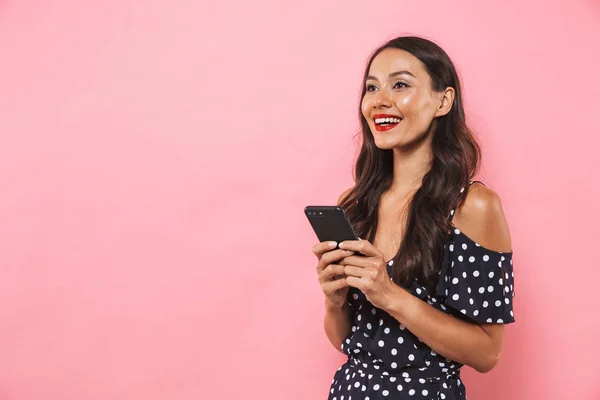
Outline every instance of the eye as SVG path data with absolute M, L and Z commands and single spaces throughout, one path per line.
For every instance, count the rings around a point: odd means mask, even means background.
M 371 84 L 367 84 L 366 87 L 366 92 L 370 92 L 377 89 L 377 87 Z
M 409 86 L 405 83 L 403 82 L 398 81 L 400 82 L 396 82 L 394 86 L 394 89 L 399 88 L 399 89 L 408 87 Z

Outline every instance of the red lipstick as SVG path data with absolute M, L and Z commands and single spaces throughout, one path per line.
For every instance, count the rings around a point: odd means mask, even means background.
M 395 115 L 387 114 L 376 114 L 372 116 L 375 123 L 375 127 L 377 131 L 387 131 L 392 129 L 398 125 L 403 119 Z M 386 119 L 385 121 L 381 121 L 377 122 L 377 120 L 381 120 Z

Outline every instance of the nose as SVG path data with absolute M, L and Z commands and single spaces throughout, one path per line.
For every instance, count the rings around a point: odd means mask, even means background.
M 388 95 L 388 94 L 385 90 L 381 90 L 376 93 L 376 95 L 373 104 L 373 108 L 387 108 L 391 107 L 391 101 Z

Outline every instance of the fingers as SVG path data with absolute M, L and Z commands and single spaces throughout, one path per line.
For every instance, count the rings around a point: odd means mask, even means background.
M 382 256 L 381 252 L 376 248 L 367 240 L 349 240 L 340 243 L 339 246 L 340 249 L 348 250 L 361 253 L 366 256 L 375 257 Z
M 347 285 L 358 289 L 364 292 L 366 288 L 365 282 L 361 279 L 362 278 L 352 276 L 348 276 L 345 280 Z
M 325 264 L 325 266 L 329 264 L 337 263 L 339 261 L 354 254 L 353 252 L 345 250 L 341 250 L 337 250 L 331 251 L 324 254 L 321 258 L 320 262 Z
M 344 267 L 343 272 L 345 275 L 359 278 L 368 277 L 373 277 L 376 273 L 376 271 L 372 269 L 368 269 L 361 267 L 352 265 L 348 265 Z
M 319 273 L 329 265 L 336 263 L 340 260 L 353 254 L 351 251 L 341 250 L 337 250 L 329 251 L 322 255 L 317 265 L 317 271 Z
M 379 268 L 381 263 L 381 259 L 373 257 L 368 257 L 356 255 L 352 255 L 340 260 L 339 264 L 344 265 L 350 265 L 357 266 L 365 268 Z
M 338 276 L 343 276 L 344 274 L 344 266 L 336 264 L 330 264 L 321 271 L 319 273 L 318 279 L 323 282 L 328 280 L 332 280 L 333 277 Z
M 345 277 L 334 280 L 323 282 L 321 284 L 322 291 L 327 295 L 329 295 L 335 293 L 336 291 L 348 286 L 349 286 L 347 282 Z
M 328 251 L 332 250 L 337 247 L 337 242 L 331 241 L 325 241 L 327 242 L 323 242 L 319 243 L 313 247 L 313 253 L 320 259 L 323 254 Z

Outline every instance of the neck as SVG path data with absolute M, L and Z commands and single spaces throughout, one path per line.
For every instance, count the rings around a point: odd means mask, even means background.
M 408 194 L 414 193 L 421 186 L 422 180 L 426 173 L 430 170 L 432 157 L 431 146 L 430 140 L 424 140 L 417 146 L 410 149 L 394 148 L 393 152 L 394 156 L 394 177 L 389 191 L 403 197 Z

